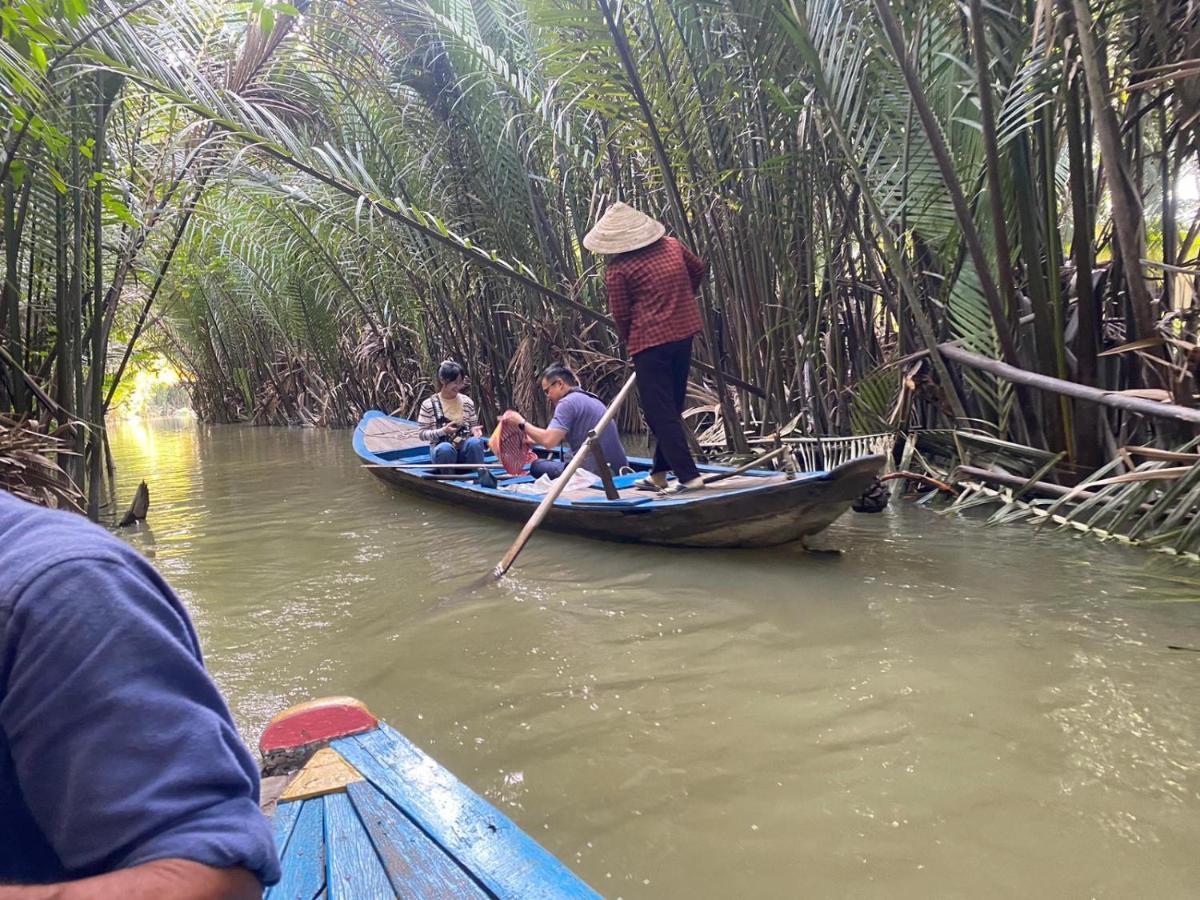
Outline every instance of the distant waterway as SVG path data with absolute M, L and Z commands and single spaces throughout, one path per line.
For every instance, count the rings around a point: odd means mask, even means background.
M 670 550 L 538 533 L 503 583 L 472 587 L 514 539 L 516 526 L 391 491 L 358 466 L 347 432 L 154 423 L 118 425 L 113 432 L 121 504 L 145 478 L 152 494 L 148 525 L 125 535 L 181 592 L 198 627 L 208 662 L 252 746 L 270 716 L 292 703 L 318 695 L 353 694 L 488 798 L 605 895 L 624 898 L 959 897 L 1196 897 L 1200 890 L 1200 654 L 1167 646 L 1200 647 L 1200 572 L 1139 551 L 1021 525 L 997 528 L 903 504 L 881 515 L 848 514 L 812 543 L 845 552 L 822 557 L 793 546 L 759 551 Z

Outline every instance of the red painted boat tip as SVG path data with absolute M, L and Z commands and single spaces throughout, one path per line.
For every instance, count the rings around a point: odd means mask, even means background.
M 305 746 L 365 732 L 378 726 L 378 720 L 361 702 L 348 698 L 331 698 L 327 700 L 312 701 L 292 708 L 276 716 L 264 731 L 259 743 L 260 753 L 265 754 Z

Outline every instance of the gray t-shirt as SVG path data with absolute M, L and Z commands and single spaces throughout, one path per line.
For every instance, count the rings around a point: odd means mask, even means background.
M 577 388 L 572 390 L 556 404 L 553 417 L 547 428 L 564 430 L 566 434 L 565 442 L 574 450 L 581 446 L 588 434 L 601 419 L 606 409 L 605 405 L 596 396 Z M 599 443 L 606 460 L 615 472 L 628 463 L 615 423 L 611 422 L 599 436 Z M 581 466 L 597 475 L 599 466 L 590 452 Z

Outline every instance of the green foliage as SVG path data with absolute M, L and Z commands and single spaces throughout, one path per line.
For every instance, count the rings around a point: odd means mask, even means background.
M 851 401 L 852 434 L 865 435 L 890 431 L 894 426 L 894 413 L 902 382 L 902 374 L 897 367 L 879 369 L 864 376 L 856 383 Z

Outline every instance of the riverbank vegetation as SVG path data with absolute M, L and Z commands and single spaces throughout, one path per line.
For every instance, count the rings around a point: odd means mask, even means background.
M 4 8 L 0 84 L 5 282 L 0 314 L 0 411 L 62 437 L 55 456 L 94 514 L 103 500 L 104 418 L 117 384 L 145 354 L 164 353 L 186 374 L 196 412 L 207 421 L 346 426 L 371 407 L 410 412 L 443 357 L 466 362 L 480 409 L 541 409 L 533 375 L 550 360 L 567 358 L 599 393 L 615 393 L 626 363 L 605 314 L 600 261 L 579 240 L 606 203 L 619 197 L 658 217 L 711 263 L 691 418 L 704 440 L 737 450 L 764 436 L 907 434 L 908 465 L 996 492 L 1003 501 L 1068 513 L 1090 497 L 1094 527 L 1189 550 L 1200 536 L 1200 469 L 1190 454 L 1195 408 L 1200 105 L 1200 23 L 1184 0 L 1123 4 L 1070 0 L 1001 4 L 867 0 L 637 0 L 393 0 L 315 3 L 21 0 Z M 1051 501 L 1039 485 L 1068 486 L 1088 476 L 1106 483 Z

